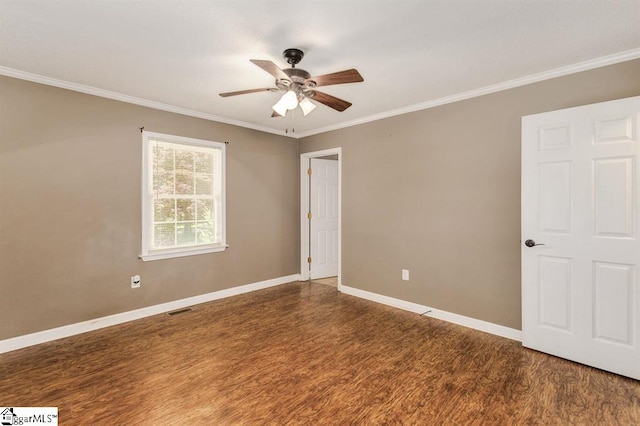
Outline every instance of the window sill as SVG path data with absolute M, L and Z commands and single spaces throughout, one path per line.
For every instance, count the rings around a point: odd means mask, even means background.
M 216 246 L 214 247 L 206 247 L 187 249 L 176 250 L 159 252 L 144 254 L 139 256 L 140 259 L 144 261 L 151 261 L 158 260 L 181 257 L 205 254 L 209 253 L 220 252 L 225 251 L 228 246 Z

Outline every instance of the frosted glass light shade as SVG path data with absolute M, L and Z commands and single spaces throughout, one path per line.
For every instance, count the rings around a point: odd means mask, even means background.
M 287 111 L 287 109 L 285 105 L 283 103 L 281 98 L 277 103 L 272 106 L 272 108 L 277 114 L 281 116 L 285 116 Z
M 305 97 L 299 103 L 300 106 L 303 112 L 304 117 L 305 116 L 311 112 L 316 108 L 316 105 L 309 100 L 309 99 Z
M 295 109 L 298 105 L 297 95 L 291 90 L 285 93 L 276 104 L 271 107 L 278 115 L 285 116 L 287 111 Z
M 293 110 L 298 106 L 298 102 L 296 93 L 290 90 L 289 90 L 282 97 L 280 102 L 283 102 L 284 106 L 289 110 Z

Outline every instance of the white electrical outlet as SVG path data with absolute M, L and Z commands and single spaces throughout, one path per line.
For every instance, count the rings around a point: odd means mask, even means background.
M 402 269 L 402 280 L 407 281 L 409 281 L 409 270 L 405 269 Z
M 141 284 L 141 279 L 139 275 L 135 275 L 131 277 L 131 288 L 139 288 Z

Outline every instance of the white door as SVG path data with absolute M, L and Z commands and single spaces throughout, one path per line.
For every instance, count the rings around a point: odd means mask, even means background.
M 315 279 L 338 276 L 338 161 L 312 158 L 310 162 L 311 173 L 310 184 L 310 211 L 311 215 L 310 222 L 310 278 Z
M 638 263 L 640 259 L 639 230 L 640 183 L 638 169 L 640 110 L 640 97 L 619 100 L 523 117 L 522 126 L 522 273 L 523 342 L 524 346 L 640 380 L 640 294 Z

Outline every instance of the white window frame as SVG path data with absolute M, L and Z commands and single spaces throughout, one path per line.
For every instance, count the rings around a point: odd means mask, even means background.
M 224 143 L 178 136 L 152 132 L 142 131 L 142 154 L 142 252 L 140 258 L 144 261 L 148 261 L 195 255 L 224 251 L 227 247 L 226 238 L 226 144 Z M 191 246 L 160 249 L 154 249 L 150 247 L 151 225 L 149 218 L 152 213 L 153 205 L 153 168 L 150 159 L 150 150 L 152 141 L 159 141 L 190 146 L 211 148 L 220 150 L 221 165 L 220 169 L 221 189 L 220 198 L 221 202 L 220 211 L 220 228 L 221 242 L 214 244 L 200 244 Z

